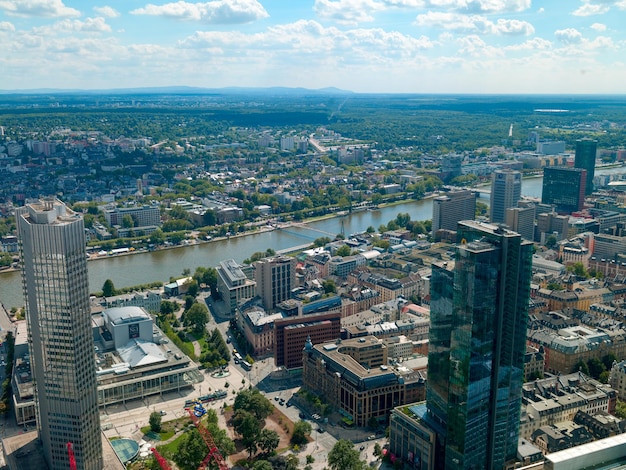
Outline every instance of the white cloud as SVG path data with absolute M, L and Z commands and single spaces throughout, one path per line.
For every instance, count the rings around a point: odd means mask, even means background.
M 333 20 L 345 24 L 354 24 L 373 21 L 374 19 L 371 13 L 385 9 L 385 5 L 375 0 L 316 0 L 314 6 L 315 13 L 321 18 L 329 20 Z
M 470 35 L 459 39 L 460 48 L 458 52 L 462 55 L 468 55 L 477 58 L 484 59 L 500 57 L 504 56 L 504 50 L 490 46 L 481 38 L 476 35 Z
M 591 25 L 591 28 L 596 31 L 601 32 L 606 31 L 607 28 L 605 24 L 597 23 L 595 23 Z
M 321 58 L 330 56 L 343 57 L 345 61 L 351 62 L 359 60 L 371 63 L 373 56 L 383 61 L 395 56 L 405 58 L 413 56 L 419 52 L 433 47 L 433 43 L 424 36 L 417 38 L 397 32 L 389 32 L 378 28 L 368 29 L 359 28 L 343 30 L 333 27 L 324 27 L 316 21 L 301 20 L 294 23 L 272 26 L 262 33 L 246 34 L 239 32 L 200 31 L 180 42 L 179 47 L 193 49 L 218 49 L 230 58 L 243 54 L 246 48 L 249 55 L 263 54 L 267 56 L 279 57 L 291 54 L 289 57 L 309 55 L 317 56 Z
M 0 22 L 0 32 L 11 32 L 15 31 L 15 27 L 12 23 L 8 22 Z
M 579 31 L 574 28 L 566 28 L 568 29 L 559 30 L 555 31 L 555 35 L 557 39 L 561 42 L 565 44 L 577 44 L 581 43 L 583 39 L 582 35 Z
M 475 13 L 491 13 L 514 12 L 519 12 L 524 11 L 531 7 L 532 0 L 424 0 L 416 3 L 420 3 L 420 7 L 430 8 L 451 9 L 458 12 Z M 395 0 L 386 0 L 393 4 Z
M 94 7 L 93 10 L 101 16 L 107 18 L 116 18 L 120 16 L 119 12 L 113 8 L 109 6 L 105 6 L 101 7 Z
M 575 10 L 572 14 L 576 16 L 590 16 L 603 14 L 609 11 L 610 7 L 607 5 L 585 3 Z
M 434 12 L 429 12 L 417 16 L 416 21 L 416 25 L 424 27 L 435 27 L 450 31 L 454 31 L 462 33 L 488 34 L 511 35 L 530 35 L 534 33 L 534 28 L 530 23 L 519 20 L 514 20 L 498 19 L 495 23 L 483 16 L 477 15 L 466 15 L 454 13 Z
M 265 18 L 269 16 L 267 12 L 261 4 L 256 0 L 215 0 L 203 3 L 189 3 L 181 0 L 174 3 L 167 3 L 159 6 L 157 5 L 149 4 L 144 7 L 131 11 L 131 14 L 159 16 L 183 20 L 187 20 L 198 21 L 211 24 L 225 24 L 246 23 Z
M 0 10 L 4 10 L 7 15 L 23 17 L 76 17 L 80 16 L 80 12 L 63 4 L 62 0 L 0 0 Z
M 64 20 L 56 24 L 54 28 L 56 31 L 64 33 L 79 32 L 86 32 L 90 33 L 95 32 L 99 33 L 104 32 L 111 32 L 111 28 L 102 17 L 98 17 L 94 18 L 86 18 L 85 21 L 75 20 Z
M 532 38 L 520 44 L 511 45 L 504 48 L 507 51 L 543 51 L 552 49 L 552 43 L 549 41 L 542 38 Z

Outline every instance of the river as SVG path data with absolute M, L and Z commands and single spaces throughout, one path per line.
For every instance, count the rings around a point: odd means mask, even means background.
M 171 276 L 180 276 L 186 268 L 193 272 L 197 266 L 216 267 L 222 260 L 232 258 L 240 262 L 257 252 L 271 248 L 277 251 L 310 243 L 317 238 L 325 236 L 331 237 L 341 232 L 342 226 L 345 234 L 365 231 L 369 226 L 377 227 L 395 218 L 398 213 L 409 213 L 412 220 L 428 220 L 432 218 L 432 199 L 426 199 L 419 201 L 408 201 L 376 211 L 364 211 L 340 217 L 312 222 L 305 227 L 295 227 L 189 246 L 132 255 L 98 259 L 89 262 L 89 283 L 91 292 L 100 291 L 106 279 L 111 279 L 116 287 L 132 286 L 157 281 L 167 282 Z M 0 274 L 0 300 L 7 309 L 13 306 L 21 306 L 23 301 L 20 272 L 14 271 Z M 522 192 L 524 196 L 541 197 L 543 177 L 523 179 Z M 598 170 L 596 174 L 617 173 L 626 173 L 626 169 L 621 167 L 612 169 Z M 481 200 L 488 203 L 484 195 Z

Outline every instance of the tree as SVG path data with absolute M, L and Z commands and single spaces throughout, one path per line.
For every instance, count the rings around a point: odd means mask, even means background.
M 382 454 L 382 449 L 379 443 L 377 442 L 376 441 L 373 451 L 373 455 L 377 457 L 380 457 Z
M 308 436 L 312 431 L 311 424 L 306 421 L 301 420 L 295 423 L 291 439 L 291 443 L 295 445 L 302 445 L 308 443 Z
M 337 288 L 335 283 L 332 279 L 328 279 L 324 281 L 323 281 L 322 285 L 324 289 L 325 293 L 335 293 L 337 292 Z
M 261 429 L 260 421 L 251 413 L 241 409 L 236 411 L 233 417 L 233 428 L 241 437 L 242 443 L 249 453 L 249 458 L 257 450 L 257 443 Z
M 590 376 L 598 380 L 602 372 L 605 372 L 606 368 L 602 361 L 596 358 L 592 358 L 587 361 L 588 368 Z
M 257 442 L 259 448 L 266 454 L 270 454 L 275 451 L 279 444 L 280 438 L 277 432 L 273 430 L 267 429 L 262 429 L 259 434 Z
M 161 302 L 160 309 L 160 313 L 163 315 L 168 315 L 174 313 L 180 309 L 180 305 L 176 302 L 168 301 L 165 300 Z
M 586 375 L 589 375 L 589 368 L 587 364 L 587 363 L 582 360 L 579 360 L 574 366 L 572 372 L 577 372 L 579 371 Z
M 266 460 L 258 460 L 252 465 L 252 470 L 273 470 L 274 467 L 273 467 L 271 463 Z
M 173 458 L 175 462 L 181 470 L 196 470 L 208 452 L 208 449 L 199 432 L 195 427 L 189 432 L 185 433 L 184 437 L 180 443 L 177 451 Z
M 551 235 L 546 238 L 545 244 L 549 249 L 553 249 L 557 244 L 558 240 L 557 239 L 554 235 Z
M 349 246 L 347 245 L 343 245 L 336 251 L 335 255 L 338 256 L 344 257 L 346 256 L 350 256 L 351 252 L 351 250 Z
M 109 279 L 106 279 L 103 285 L 102 290 L 103 292 L 103 296 L 108 297 L 114 296 L 116 292 L 116 290 L 114 286 L 113 281 Z
M 241 410 L 246 411 L 254 415 L 258 421 L 263 421 L 273 412 L 274 408 L 271 402 L 256 388 L 243 390 L 237 394 L 233 407 L 234 411 Z
M 130 228 L 134 227 L 134 221 L 132 217 L 128 214 L 127 214 L 123 216 L 122 222 L 122 226 L 125 228 Z
M 197 332 L 202 332 L 209 320 L 209 313 L 207 307 L 203 304 L 196 302 L 190 307 L 185 316 L 185 323 L 192 326 L 193 330 Z
M 366 468 L 365 462 L 361 461 L 358 450 L 354 448 L 353 442 L 343 439 L 339 439 L 333 447 L 328 456 L 328 461 L 329 467 L 333 470 L 362 470 Z
M 151 431 L 156 432 L 158 432 L 157 433 L 161 431 L 161 422 L 162 418 L 160 413 L 155 411 L 150 414 L 149 419 L 149 423 Z
M 196 280 L 192 280 L 189 284 L 187 291 L 188 295 L 190 295 L 196 298 L 199 292 L 199 286 L 197 281 Z

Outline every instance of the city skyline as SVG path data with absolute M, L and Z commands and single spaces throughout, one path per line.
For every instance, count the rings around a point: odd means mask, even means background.
M 122 2 L 113 0 L 94 5 L 74 0 L 0 0 L 0 38 L 4 45 L 0 55 L 3 72 L 2 90 L 44 89 L 104 89 L 177 86 L 216 88 L 232 86 L 249 87 L 302 87 L 314 89 L 333 87 L 363 93 L 554 93 L 625 94 L 626 86 L 620 78 L 626 73 L 626 65 L 621 59 L 626 42 L 626 35 L 619 21 L 626 9 L 625 0 L 579 0 L 572 2 L 517 0 L 310 0 L 299 2 L 283 2 L 276 0 Z

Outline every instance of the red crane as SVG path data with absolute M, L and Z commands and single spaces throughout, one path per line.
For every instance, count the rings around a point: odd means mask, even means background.
M 75 457 L 73 449 L 73 445 L 71 442 L 67 442 L 66 446 L 67 448 L 68 455 L 70 466 L 70 470 L 77 470 L 77 466 Z
M 191 408 L 186 408 L 193 422 L 207 446 L 209 448 L 209 452 L 201 464 L 198 470 L 203 470 L 207 468 L 208 462 L 212 459 L 216 462 L 220 470 L 228 470 L 228 467 L 224 459 L 216 445 L 214 440 L 211 434 L 202 424 L 199 417 L 194 414 L 194 410 Z
M 171 470 L 171 468 L 165 458 L 161 456 L 155 448 L 151 448 L 150 450 L 154 455 L 162 470 Z

